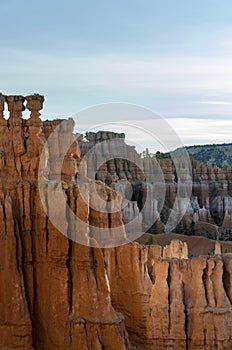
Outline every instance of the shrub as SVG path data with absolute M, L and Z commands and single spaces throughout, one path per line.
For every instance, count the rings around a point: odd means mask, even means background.
M 153 235 L 150 235 L 150 236 L 146 243 L 144 244 L 147 245 L 155 245 L 156 243 L 155 239 Z

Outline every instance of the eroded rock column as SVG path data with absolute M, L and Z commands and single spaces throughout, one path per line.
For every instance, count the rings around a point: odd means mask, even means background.
M 4 95 L 0 93 L 0 125 L 2 125 L 2 121 L 4 121 L 4 109 L 5 101 L 5 97 Z
M 25 99 L 25 97 L 18 95 L 16 96 L 12 95 L 10 96 L 6 96 L 6 101 L 8 105 L 8 109 L 10 113 L 10 119 L 22 119 L 22 113 L 25 109 L 24 103 Z
M 37 94 L 33 94 L 35 95 L 30 95 L 25 98 L 27 102 L 26 107 L 31 113 L 30 116 L 30 118 L 35 119 L 39 119 L 40 115 L 41 115 L 39 111 L 43 109 L 44 97 L 44 96 Z

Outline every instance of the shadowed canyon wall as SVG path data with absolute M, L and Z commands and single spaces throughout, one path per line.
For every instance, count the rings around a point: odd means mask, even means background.
M 111 153 L 114 146 L 118 149 L 119 159 L 113 159 L 101 165 L 96 175 L 96 179 L 102 180 L 112 187 L 123 192 L 126 198 L 126 190 L 130 183 L 132 194 L 131 199 L 123 209 L 123 217 L 124 223 L 128 223 L 128 218 L 138 217 L 137 229 L 143 225 L 144 230 L 149 230 L 153 233 L 162 233 L 166 222 L 174 206 L 175 199 L 177 198 L 178 184 L 178 178 L 176 169 L 172 159 L 151 157 L 152 158 L 142 158 L 136 151 L 134 147 L 125 144 L 125 135 L 104 131 L 100 131 L 96 133 L 87 133 L 85 141 L 81 139 L 79 143 L 81 151 L 82 157 L 86 156 L 91 148 L 98 144 L 104 153 L 108 152 Z M 200 235 L 213 239 L 220 237 L 222 239 L 232 239 L 232 167 L 222 170 L 215 166 L 209 167 L 194 160 L 191 161 L 192 192 L 186 212 L 181 221 L 176 228 L 174 232 L 185 234 Z M 156 193 L 160 191 L 158 185 L 163 180 L 166 186 L 160 190 L 166 192 L 164 204 L 159 207 L 159 197 Z M 176 211 L 180 211 L 184 201 L 181 197 L 178 199 Z M 149 203 L 148 208 L 143 211 L 143 205 L 147 200 Z M 88 168 L 88 174 L 92 171 Z M 134 160 L 134 163 L 128 160 Z M 109 140 L 108 144 L 104 143 Z M 139 218 L 138 212 L 141 214 Z

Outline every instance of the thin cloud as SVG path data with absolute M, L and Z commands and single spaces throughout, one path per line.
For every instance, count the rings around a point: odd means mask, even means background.
M 128 55 L 112 54 L 79 55 L 74 53 L 70 56 L 64 53 L 58 55 L 2 49 L 0 61 L 0 79 L 2 83 L 1 88 L 4 93 L 28 93 L 35 90 L 47 95 L 46 113 L 51 116 L 51 111 L 55 111 L 56 116 L 61 110 L 68 114 L 86 106 L 100 103 L 115 102 L 129 102 L 144 105 L 162 114 L 169 115 L 207 115 L 227 116 L 231 113 L 228 107 L 232 104 L 226 100 L 227 96 L 232 93 L 232 66 L 230 57 L 218 57 L 178 55 L 174 56 L 150 55 L 149 57 Z M 207 96 L 215 94 L 222 96 L 211 101 Z M 201 102 L 202 96 L 205 96 L 206 100 Z
M 228 143 L 232 142 L 231 132 L 232 128 L 232 120 L 217 120 L 186 118 L 167 118 L 166 121 L 173 129 L 184 146 L 189 146 L 199 144 L 222 143 Z M 111 125 L 110 130 L 117 132 L 123 132 L 127 135 L 126 139 L 129 144 L 135 145 L 137 150 L 140 152 L 147 147 L 153 152 L 158 151 L 156 150 L 167 152 L 167 147 L 162 147 L 162 144 L 158 142 L 158 135 L 149 135 L 149 131 L 154 121 L 149 119 L 140 121 L 136 120 L 134 122 L 142 127 L 147 133 L 135 128 L 132 130 L 124 125 L 120 127 L 120 125 Z M 91 130 L 92 124 L 81 124 L 81 123 L 76 126 L 75 130 L 83 133 L 87 130 Z M 172 150 L 176 148 L 174 140 L 167 140 L 168 150 Z M 92 129 L 94 131 L 102 130 L 102 127 Z M 128 121 L 133 124 L 133 120 Z
M 198 103 L 196 104 L 211 105 L 232 105 L 232 102 L 224 101 L 199 101 L 195 103 Z

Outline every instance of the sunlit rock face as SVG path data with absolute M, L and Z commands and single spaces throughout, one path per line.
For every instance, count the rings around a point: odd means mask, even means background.
M 230 287 L 232 254 L 218 255 L 212 258 L 202 257 L 189 259 L 183 258 L 160 258 L 160 249 L 156 249 L 151 252 L 149 247 L 135 243 L 110 250 L 104 252 L 111 289 L 111 295 L 113 306 L 125 315 L 125 324 L 131 340 L 137 344 L 139 349 L 194 349 L 221 348 L 230 349 L 232 343 L 231 334 L 231 285 Z M 175 248 L 176 242 L 170 245 Z M 176 249 L 171 253 L 176 255 Z
M 129 164 L 109 164 L 110 171 L 116 171 L 125 182 L 117 182 L 110 172 L 107 185 L 99 179 L 89 179 L 87 165 L 82 163 L 82 147 L 73 132 L 73 120 L 67 120 L 62 126 L 60 120 L 41 122 L 40 115 L 44 99 L 41 95 L 21 96 L 0 96 L 0 247 L 0 349 L 7 350 L 21 349 L 28 350 L 81 350 L 110 349 L 115 350 L 142 349 L 231 349 L 232 254 L 220 254 L 219 246 L 215 247 L 216 256 L 189 258 L 186 244 L 176 239 L 164 249 L 157 245 L 142 245 L 135 242 L 112 248 L 97 248 L 102 229 L 120 228 L 117 233 L 124 244 L 128 234 L 123 226 L 132 221 L 134 230 L 140 230 L 143 224 L 150 220 L 153 211 L 159 213 L 158 202 L 153 195 L 155 186 L 145 186 L 142 171 Z M 186 224 L 192 222 L 214 224 L 213 214 L 223 212 L 225 225 L 230 225 L 230 207 L 231 173 L 218 171 L 213 174 L 202 170 L 203 179 L 199 179 L 201 170 L 196 168 L 194 193 L 185 216 Z M 49 210 L 53 206 L 62 219 L 62 225 L 67 235 L 61 234 L 48 218 L 42 204 L 38 187 L 39 166 L 41 153 L 49 137 L 44 162 L 44 175 L 48 181 L 47 186 L 59 189 L 60 185 L 65 199 L 73 213 L 85 224 L 74 227 L 67 214 L 62 212 L 55 196 L 47 195 L 46 204 Z M 167 197 L 165 205 L 171 205 L 175 199 L 175 177 L 172 164 L 169 160 L 160 165 L 165 170 Z M 151 175 L 157 165 L 142 160 Z M 143 214 L 141 209 L 146 198 L 151 210 Z M 4 117 L 5 101 L 8 105 L 10 116 L 7 121 Z M 29 108 L 31 115 L 26 121 L 23 117 L 24 108 Z M 75 236 L 82 238 L 85 245 L 74 242 Z M 61 174 L 56 163 L 62 158 Z M 134 192 L 131 198 L 131 178 L 134 182 Z M 157 215 L 160 231 L 162 227 L 161 217 Z M 101 175 L 109 174 L 106 165 Z M 115 210 L 104 211 L 103 205 Z M 53 134 L 56 127 L 60 128 L 58 134 Z M 93 144 L 97 140 L 92 134 Z M 213 185 L 215 177 L 219 183 Z M 118 135 L 123 143 L 124 136 Z
M 0 96 L 0 151 L 1 155 L 0 170 L 0 202 L 1 232 L 0 277 L 1 281 L 0 294 L 0 349 L 36 349 L 40 350 L 59 349 L 100 349 L 104 348 L 121 349 L 132 349 L 125 326 L 123 315 L 114 309 L 111 302 L 109 281 L 106 272 L 103 254 L 100 249 L 78 244 L 70 240 L 58 231 L 48 219 L 40 199 L 38 184 L 38 176 L 41 153 L 49 136 L 47 155 L 44 166 L 47 170 L 45 174 L 50 182 L 49 186 L 56 187 L 61 179 L 66 199 L 73 212 L 85 223 L 98 227 L 104 222 L 105 227 L 123 226 L 120 199 L 118 212 L 109 218 L 109 214 L 103 219 L 101 211 L 92 213 L 89 206 L 95 195 L 91 189 L 91 181 L 83 181 L 81 189 L 85 192 L 85 202 L 80 194 L 80 190 L 75 180 L 80 162 L 80 152 L 77 139 L 73 132 L 73 120 L 48 122 L 42 123 L 39 112 L 42 108 L 44 99 L 41 95 L 26 96 Z M 91 232 L 82 230 L 79 234 L 85 237 L 87 243 L 94 236 Z M 6 100 L 10 114 L 9 120 L 4 119 L 4 104 Z M 107 188 L 103 183 L 102 187 L 108 197 L 113 196 L 113 189 Z M 51 198 L 48 193 L 46 202 L 49 207 L 54 206 L 55 197 Z M 63 226 L 68 237 L 70 221 L 67 216 Z M 26 108 L 30 109 L 31 114 L 28 120 L 23 119 L 23 112 Z M 62 156 L 61 174 L 57 165 Z M 59 212 L 59 203 L 55 203 L 56 209 Z M 82 169 L 81 176 L 86 176 Z M 57 127 L 59 132 L 53 132 Z

